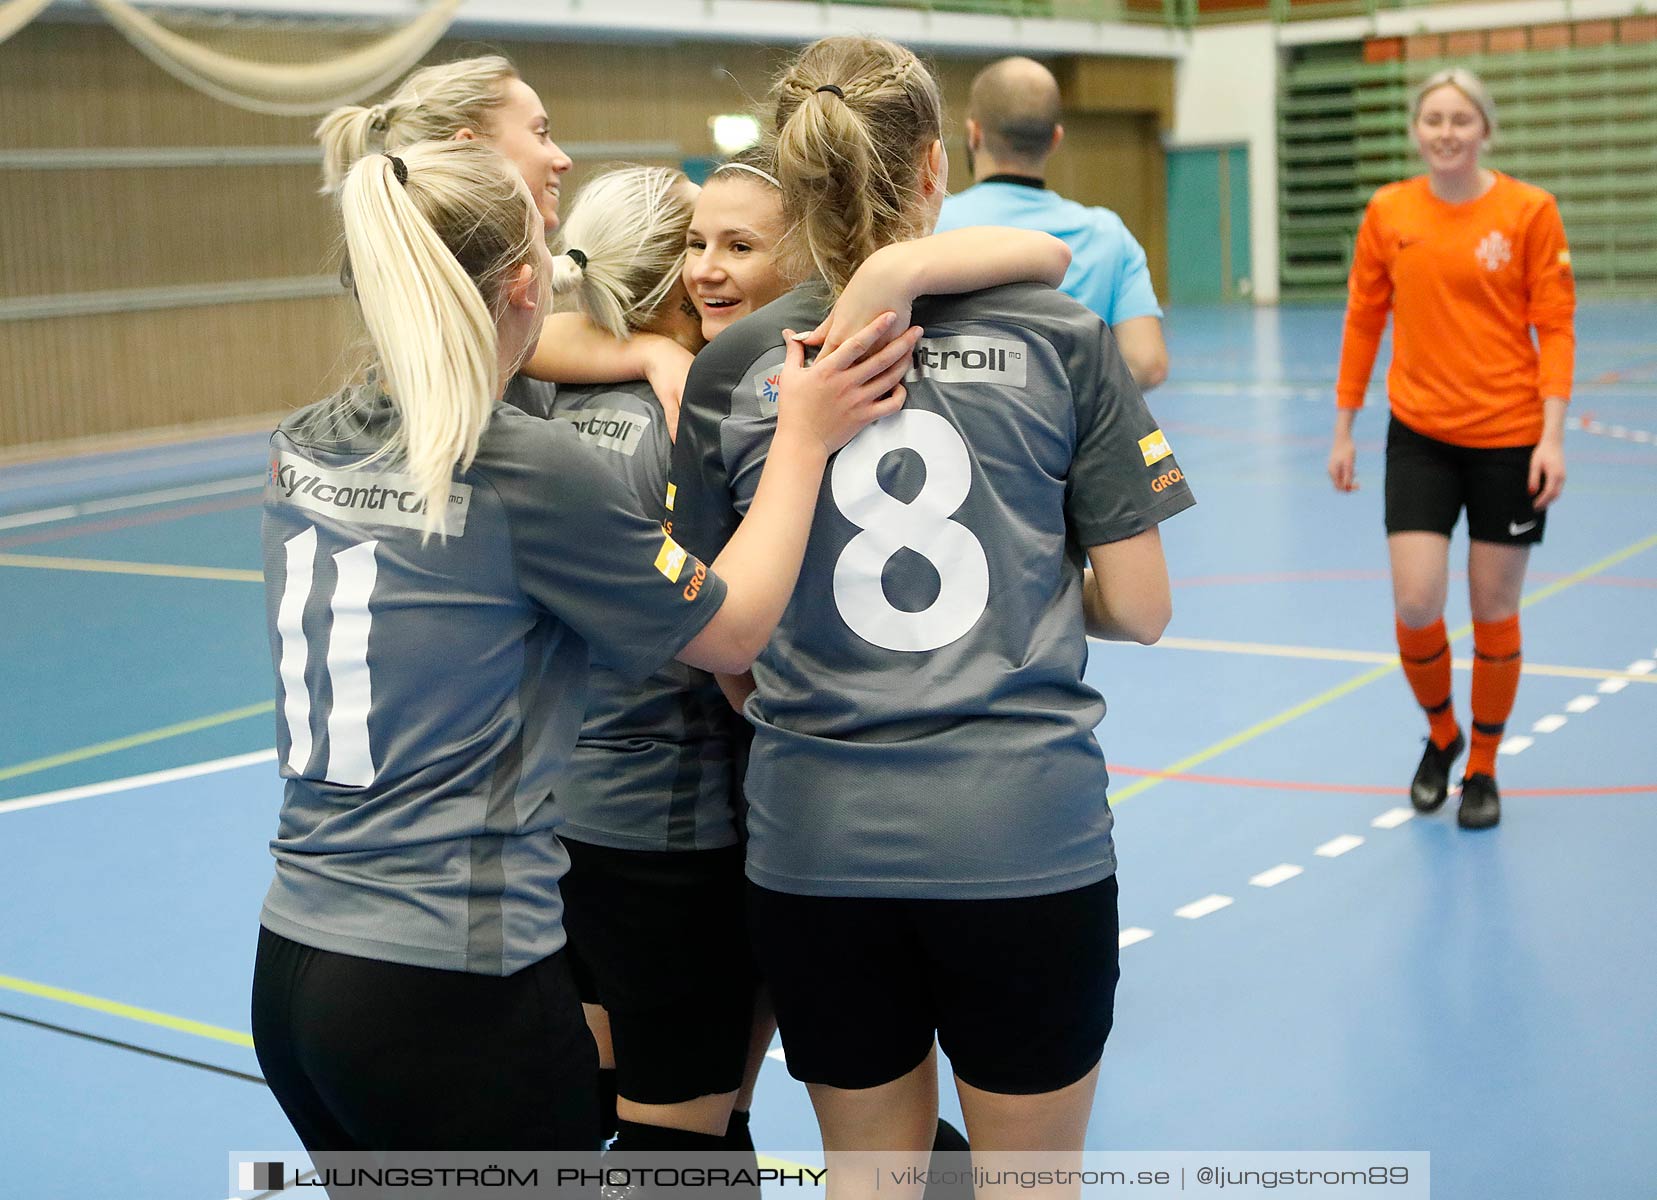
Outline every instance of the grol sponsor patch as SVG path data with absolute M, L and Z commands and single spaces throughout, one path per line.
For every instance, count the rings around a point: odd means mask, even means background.
M 689 554 L 673 540 L 671 536 L 666 536 L 654 564 L 657 570 L 672 582 L 678 582 Z
M 1145 465 L 1152 466 L 1173 454 L 1171 448 L 1161 429 L 1157 429 L 1138 441 Z

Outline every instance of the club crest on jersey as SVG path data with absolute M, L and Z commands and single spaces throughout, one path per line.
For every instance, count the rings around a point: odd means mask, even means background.
M 1511 244 L 1505 236 L 1498 231 L 1492 231 L 1480 242 L 1475 252 L 1478 261 L 1488 271 L 1497 271 L 1511 260 L 1512 254 Z
M 654 564 L 657 570 L 671 582 L 678 582 L 689 554 L 670 537 L 666 535 Z
M 904 377 L 905 382 L 913 382 L 924 378 L 943 383 L 981 383 L 1022 388 L 1026 386 L 1026 366 L 1025 343 L 1007 339 L 967 336 L 923 339 L 918 342 L 912 355 L 911 369 Z
M 773 405 L 778 404 L 780 393 L 780 384 L 782 371 L 780 369 L 768 375 L 755 379 L 755 385 L 756 395 L 762 403 Z
M 1171 447 L 1159 427 L 1144 438 L 1139 439 L 1138 443 L 1146 466 L 1153 466 L 1172 454 Z

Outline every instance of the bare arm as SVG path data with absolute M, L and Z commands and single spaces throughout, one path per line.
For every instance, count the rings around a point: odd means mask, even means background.
M 1068 268 L 1072 254 L 1065 243 L 1043 232 L 981 225 L 884 246 L 865 260 L 813 338 L 820 334 L 824 350 L 831 350 L 882 311 L 896 311 L 900 328 L 908 324 L 913 303 L 919 296 L 963 293 L 1014 282 L 1037 282 L 1057 287 Z
M 617 383 L 643 379 L 650 383 L 667 412 L 671 426 L 675 424 L 693 354 L 671 339 L 657 334 L 639 333 L 621 342 L 577 313 L 559 313 L 547 316 L 534 351 L 520 369 L 531 378 L 565 384 Z
M 1152 315 L 1127 319 L 1112 327 L 1122 355 L 1141 391 L 1146 392 L 1164 382 L 1168 373 L 1168 357 L 1160 318 Z
M 803 558 L 828 457 L 870 422 L 898 410 L 906 395 L 900 383 L 921 330 L 912 327 L 876 350 L 871 349 L 889 336 L 893 320 L 889 311 L 832 353 L 823 354 L 809 367 L 804 365 L 804 346 L 789 334 L 776 429 L 754 499 L 744 519 L 711 567 L 727 586 L 726 598 L 714 617 L 678 655 L 681 662 L 713 672 L 738 675 L 747 671 L 769 640 L 793 592 Z
M 1171 591 L 1158 528 L 1154 527 L 1123 540 L 1090 547 L 1088 551 L 1090 565 L 1084 576 L 1084 618 L 1087 634 L 1101 639 L 1153 644 L 1160 638 L 1172 615 Z

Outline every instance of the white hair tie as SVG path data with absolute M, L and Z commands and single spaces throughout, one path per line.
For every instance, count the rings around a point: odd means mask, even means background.
M 778 190 L 782 190 L 782 186 L 777 178 L 761 169 L 746 163 L 738 162 L 727 162 L 716 169 L 714 174 L 719 174 L 728 170 L 739 170 L 749 172 L 757 176 Z

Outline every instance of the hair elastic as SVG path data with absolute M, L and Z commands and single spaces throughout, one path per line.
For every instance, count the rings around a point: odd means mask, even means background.
M 582 251 L 578 249 L 570 249 L 565 252 L 566 256 L 570 257 L 580 269 L 585 270 L 588 264 L 588 256 Z
M 777 178 L 771 174 L 751 164 L 740 162 L 727 162 L 715 169 L 714 174 L 717 175 L 730 170 L 746 171 L 757 176 L 774 188 L 781 190 L 782 186 Z
M 385 132 L 389 127 L 389 116 L 385 106 L 377 103 L 368 110 L 368 127 L 375 132 Z
M 398 157 L 390 154 L 385 154 L 391 163 L 394 175 L 398 183 L 406 186 L 409 175 L 405 162 Z
M 832 84 L 828 84 L 816 87 L 815 93 L 829 92 L 844 100 L 845 96 L 842 90 L 839 86 Z

